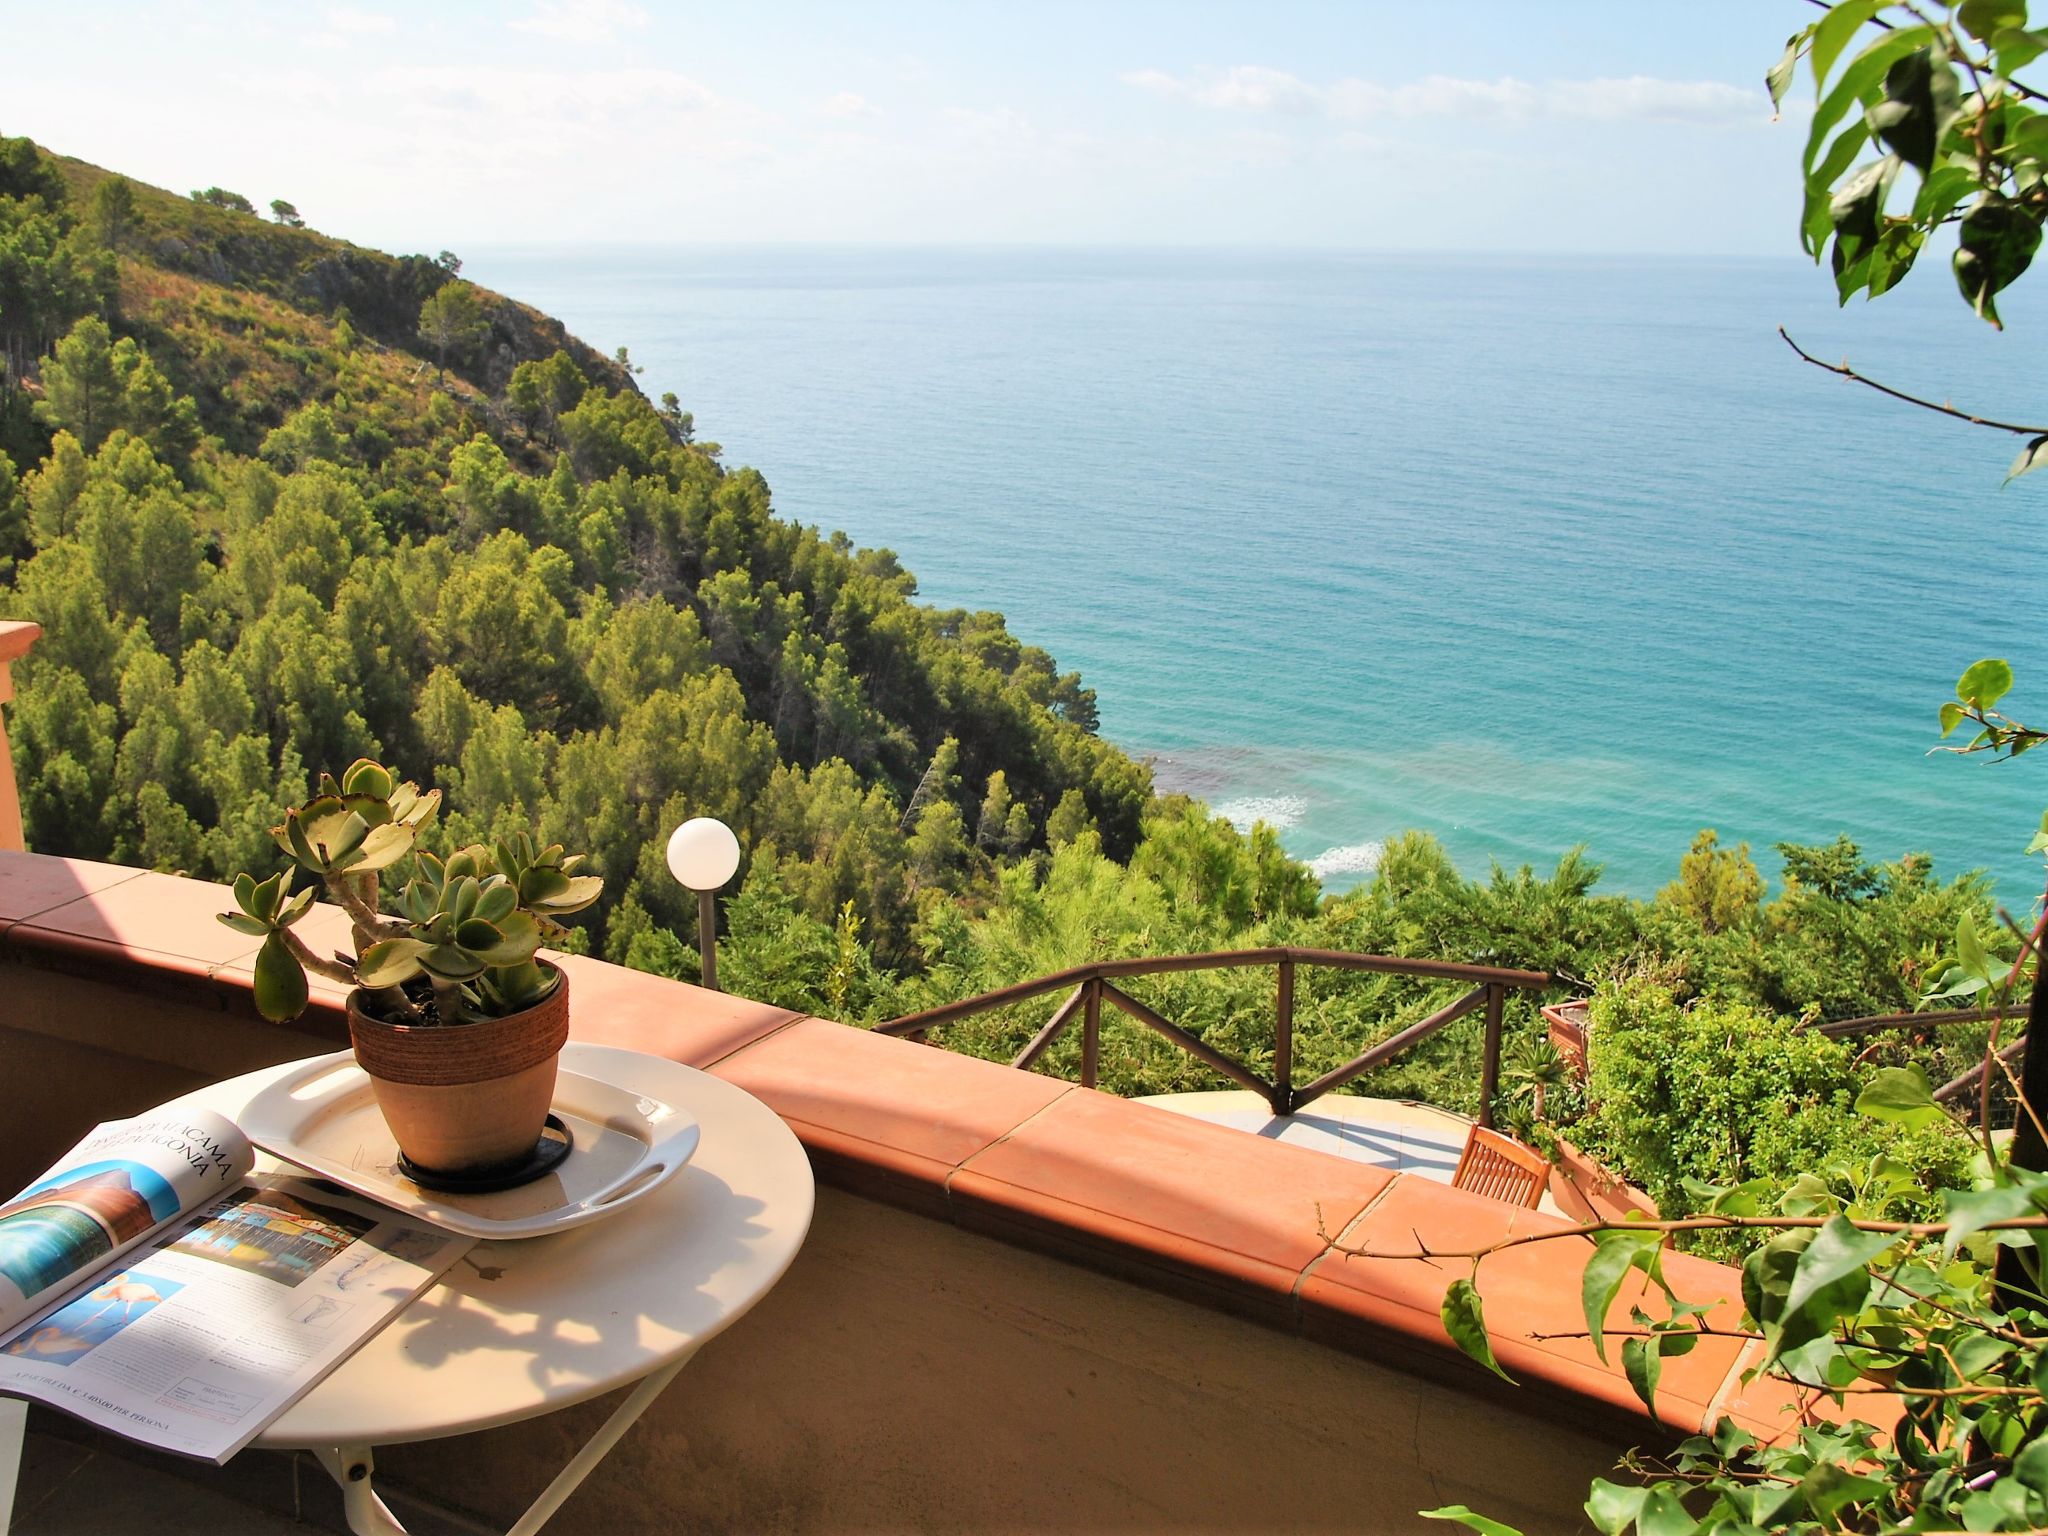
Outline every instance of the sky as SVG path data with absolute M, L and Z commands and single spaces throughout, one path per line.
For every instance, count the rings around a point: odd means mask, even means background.
M 344 5 L 245 0 L 0 0 L 0 44 L 11 59 L 0 130 L 177 191 L 219 184 L 257 202 L 288 198 L 314 227 L 377 248 L 430 251 L 471 245 L 735 242 L 1253 245 L 1407 251 L 1782 254 L 1793 251 L 1802 104 L 1774 125 L 1760 79 L 1789 34 L 1817 14 L 1800 0 L 1467 0 L 1445 3 L 1116 3 L 798 3 L 518 0 L 503 4 L 360 0 Z

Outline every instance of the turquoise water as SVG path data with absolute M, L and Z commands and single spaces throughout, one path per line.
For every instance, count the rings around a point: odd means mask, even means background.
M 2005 765 L 1927 756 L 1934 710 L 1969 660 L 2005 654 L 2021 672 L 2014 711 L 2048 717 L 2048 639 L 2038 618 L 2048 531 L 2048 474 L 1999 490 L 2017 442 L 1893 404 L 1798 363 L 1773 333 L 1780 322 L 1817 352 L 1989 413 L 2037 417 L 2040 307 L 2013 301 L 2004 337 L 1970 318 L 1939 271 L 1874 305 L 1836 311 L 1824 276 L 1801 262 L 1401 258 L 1307 253 L 689 248 L 472 252 L 468 274 L 538 305 L 605 350 L 628 344 L 651 394 L 674 389 L 730 463 L 762 467 L 784 514 L 897 550 L 934 603 L 994 608 L 1100 691 L 1104 732 L 1234 817 L 1264 816 L 1338 889 L 1369 871 L 1379 841 L 1407 826 L 1435 830 L 1465 867 L 1552 860 L 1580 841 L 1607 867 L 1606 887 L 1646 894 L 1667 879 L 1699 826 L 1759 849 L 1846 832 L 1879 856 L 1927 850 L 1943 871 L 1986 866 L 2017 905 L 2038 883 L 2023 848 L 2048 797 L 2048 757 Z

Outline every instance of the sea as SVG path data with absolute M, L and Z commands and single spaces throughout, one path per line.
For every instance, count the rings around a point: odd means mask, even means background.
M 1242 826 L 1263 820 L 1336 891 L 1370 877 L 1386 839 L 1410 827 L 1434 832 L 1466 872 L 1553 864 L 1575 846 L 1604 868 L 1600 889 L 1647 895 L 1671 880 L 1696 831 L 1749 845 L 1767 879 L 1780 876 L 1776 844 L 1851 837 L 1874 859 L 1928 853 L 1942 876 L 1983 868 L 2017 912 L 2041 891 L 2041 860 L 2023 852 L 2048 802 L 2048 755 L 2002 763 L 1937 753 L 1936 709 L 1977 657 L 2011 660 L 2014 715 L 2048 723 L 2048 474 L 2002 483 L 2024 439 L 1947 420 L 1801 363 L 1777 332 L 1908 392 L 2023 424 L 2048 418 L 2039 349 L 2048 303 L 2010 294 L 2002 334 L 1970 314 L 1937 258 L 1884 300 L 1837 309 L 1828 274 L 1801 260 L 1415 256 L 1328 251 L 676 246 L 472 250 L 464 274 L 539 307 L 606 352 L 625 345 L 650 396 L 673 390 L 727 464 L 760 468 L 783 515 L 896 551 L 932 604 L 994 611 L 1098 692 L 1103 733 L 1152 762 L 1159 787 L 1193 793 Z

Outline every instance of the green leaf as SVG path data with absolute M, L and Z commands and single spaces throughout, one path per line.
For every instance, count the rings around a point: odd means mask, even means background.
M 1836 236 L 1831 258 L 1841 302 L 1867 283 L 1870 258 L 1878 241 L 1883 204 L 1901 163 L 1895 156 L 1888 156 L 1862 166 L 1831 199 L 1828 212 Z
M 1807 1216 L 1834 1209 L 1839 1204 L 1827 1182 L 1809 1171 L 1798 1174 L 1779 1196 L 1778 1207 L 1782 1214 L 1794 1216 Z
M 2003 30 L 1992 39 L 1997 58 L 1998 72 L 2008 79 L 2048 50 L 2048 31 L 2015 27 Z
M 1945 739 L 1966 717 L 1966 707 L 1958 702 L 1951 701 L 1942 705 L 1939 710 L 1940 734 Z
M 2037 1214 L 2041 1208 L 2039 1187 L 2031 1188 L 2018 1184 L 2005 1184 L 1987 1189 L 1966 1191 L 1944 1189 L 1943 1197 L 1950 1229 L 1943 1243 L 1944 1257 L 1952 1256 L 1960 1244 L 1989 1225 Z
M 484 973 L 478 983 L 494 1004 L 493 1012 L 500 1017 L 536 1004 L 552 994 L 560 983 L 560 974 L 529 960 L 518 964 L 494 968 Z
M 357 962 L 356 971 L 359 985 L 370 988 L 379 988 L 397 985 L 420 973 L 420 960 L 433 946 L 418 940 L 407 938 L 393 938 L 376 942 L 363 951 Z
M 1959 288 L 1980 318 L 2002 330 L 2002 323 L 1996 311 L 1994 297 L 2026 271 L 2041 241 L 2042 231 L 2038 214 L 1996 192 L 1985 192 L 1960 222 L 1959 245 L 1952 262 Z
M 1959 963 L 1967 974 L 1983 978 L 1989 983 L 1995 981 L 2003 967 L 1994 963 L 1984 948 L 1977 934 L 1972 916 L 1966 912 L 1959 918 L 1957 932 L 1957 956 Z
M 461 944 L 486 965 L 494 968 L 514 965 L 529 959 L 539 946 L 541 934 L 538 922 L 528 913 L 516 910 L 495 928 L 499 938 L 494 943 L 473 945 L 458 932 L 457 942 Z
M 316 869 L 339 868 L 347 858 L 361 847 L 370 830 L 369 823 L 335 797 L 320 797 L 299 811 L 287 813 L 287 824 L 296 824 L 300 834 L 313 851 L 314 859 L 308 866 Z
M 2037 1438 L 2015 1458 L 2012 1470 L 2014 1477 L 2024 1486 L 2044 1495 L 2048 1495 L 2048 1438 Z
M 1977 172 L 1973 165 L 1951 165 L 1937 166 L 1924 180 L 1911 208 L 1910 218 L 1917 225 L 1929 228 L 1943 220 L 1963 198 L 1978 186 Z
M 431 946 L 420 957 L 420 965 L 434 977 L 445 982 L 458 982 L 471 981 L 482 975 L 487 968 L 484 962 L 463 949 L 444 944 Z
M 1597 1477 L 1592 1484 L 1584 1508 L 1592 1524 L 1604 1536 L 1622 1536 L 1642 1512 L 1650 1491 L 1647 1487 L 1621 1485 Z
M 1868 110 L 1866 118 L 1886 146 L 1925 177 L 1933 168 L 1937 146 L 1960 109 L 1961 95 L 1956 73 L 1938 40 L 1895 61 L 1885 74 L 1884 100 Z
M 1514 1382 L 1495 1359 L 1484 1323 L 1482 1302 L 1475 1285 L 1468 1277 L 1452 1282 L 1441 1305 L 1441 1319 L 1446 1332 L 1464 1353 L 1508 1382 Z
M 1892 1248 L 1898 1239 L 1892 1235 L 1859 1231 L 1845 1215 L 1837 1215 L 1821 1228 L 1799 1259 L 1785 1303 L 1786 1315 L 1796 1314 L 1839 1282 L 1861 1276 L 1867 1282 L 1866 1265 Z
M 1780 58 L 1766 73 L 1765 82 L 1775 112 L 1780 107 L 1794 75 L 1799 57 L 1814 28 L 1810 26 L 1790 37 Z
M 1630 1337 L 1623 1341 L 1622 1358 L 1624 1372 L 1632 1388 L 1650 1411 L 1652 1418 L 1656 1418 L 1655 1394 L 1661 1371 L 1661 1356 L 1656 1339 Z
M 1590 1335 L 1600 1360 L 1606 1362 L 1604 1330 L 1606 1316 L 1627 1274 L 1634 1268 L 1649 1270 L 1661 1248 L 1661 1233 L 1612 1231 L 1598 1235 L 1595 1250 L 1583 1269 L 1581 1282 L 1582 1304 Z
M 1923 1067 L 1914 1063 L 1904 1067 L 1886 1067 L 1875 1072 L 1859 1094 L 1854 1106 L 1857 1112 L 1872 1118 L 1893 1121 L 1914 1128 L 1936 1124 L 1947 1118 L 1945 1112 L 1934 1100 L 1932 1086 Z
M 473 917 L 456 922 L 454 942 L 461 947 L 479 954 L 495 949 L 502 941 L 501 931 L 495 924 Z
M 1867 123 L 1860 117 L 1845 128 L 1830 146 L 1826 154 L 1808 176 L 1804 216 L 1803 245 L 1810 253 L 1817 254 L 1818 242 L 1834 227 L 1830 211 L 1834 184 L 1850 166 L 1869 140 L 1870 130 Z
M 2037 853 L 2048 847 L 2048 813 L 2044 813 L 2039 828 L 2025 851 L 2029 854 Z
M 1837 1526 L 1836 1513 L 1851 1503 L 1864 1503 L 1884 1496 L 1890 1486 L 1882 1481 L 1852 1473 L 1830 1462 L 1820 1462 L 1800 1479 L 1799 1490 L 1809 1508 L 1818 1519 L 1831 1528 Z
M 518 894 L 510 884 L 497 884 L 483 892 L 478 901 L 473 917 L 488 923 L 497 924 L 510 915 L 518 903 Z
M 1962 0 L 1955 13 L 1956 18 L 1969 33 L 1980 41 L 1988 43 L 2003 29 L 2024 27 L 2027 17 L 2027 9 L 2024 0 Z
M 1891 290 L 1911 269 L 1924 243 L 1925 233 L 1904 220 L 1887 219 L 1869 256 L 1864 284 L 1870 296 L 1875 298 Z
M 395 776 L 387 769 L 370 758 L 359 758 L 344 771 L 341 782 L 344 794 L 372 796 L 381 801 L 389 801 L 397 786 Z
M 1474 1512 L 1464 1505 L 1456 1504 L 1419 1512 L 1422 1518 L 1450 1521 L 1464 1525 L 1486 1536 L 1523 1536 L 1518 1529 Z
M 1817 88 L 1825 88 L 1827 75 L 1856 31 L 1875 16 L 1887 0 L 1846 0 L 1834 6 L 1813 27 L 1810 63 Z
M 304 1011 L 309 997 L 307 977 L 300 963 L 287 947 L 281 935 L 272 932 L 258 952 L 253 967 L 253 997 L 259 1011 L 267 1020 L 280 1023 L 292 1021 Z
M 1854 59 L 1831 89 L 1827 89 L 1816 107 L 1802 161 L 1802 173 L 1811 178 L 1823 144 L 1852 107 L 1859 105 L 1867 95 L 1874 93 L 1890 65 L 1900 57 L 1931 40 L 1935 34 L 1925 25 L 1897 28 L 1879 38 Z M 1816 54 L 1820 44 L 1816 30 Z
M 270 933 L 272 925 L 267 922 L 238 913 L 216 913 L 217 920 L 235 931 L 249 936 L 264 937 Z
M 412 827 L 393 822 L 376 826 L 369 831 L 360 846 L 360 858 L 350 867 L 357 872 L 378 871 L 390 866 L 412 850 L 415 835 Z
M 1751 1317 L 1767 1328 L 1776 1324 L 1784 1315 L 1784 1304 L 1799 1257 L 1811 1240 L 1810 1231 L 1793 1230 L 1781 1233 L 1751 1253 L 1742 1265 L 1742 1290 L 1745 1308 Z
M 581 910 L 595 902 L 602 895 L 604 882 L 602 876 L 574 876 L 567 880 L 564 887 L 544 900 L 534 900 L 527 903 L 534 909 L 552 915 L 565 915 Z
M 2008 470 L 2004 483 L 2008 484 L 2016 479 L 2048 464 L 2048 433 L 2030 439 Z
M 1679 1491 L 1667 1482 L 1650 1487 L 1636 1526 L 1642 1536 L 1693 1536 L 1700 1524 L 1685 1510 Z
M 1724 1485 L 1718 1490 L 1738 1515 L 1752 1526 L 1769 1530 L 1778 1515 L 1800 1497 L 1800 1490 L 1796 1484 L 1765 1482 L 1748 1486 Z
M 2004 659 L 1988 658 L 1977 662 L 1968 668 L 1958 681 L 1956 691 L 1959 700 L 1982 711 L 1989 711 L 2013 687 L 2014 675 L 2009 664 Z
M 543 907 L 568 894 L 572 884 L 571 880 L 557 870 L 544 867 L 534 867 L 525 871 L 519 879 L 519 895 L 522 903 L 530 907 Z

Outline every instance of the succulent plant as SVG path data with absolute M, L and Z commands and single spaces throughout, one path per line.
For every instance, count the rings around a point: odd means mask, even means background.
M 563 934 L 559 919 L 595 903 L 602 891 L 601 877 L 576 873 L 583 860 L 521 833 L 490 846 L 472 845 L 440 858 L 416 844 L 440 806 L 439 791 L 423 792 L 371 759 L 360 759 L 337 780 L 323 773 L 314 798 L 288 812 L 272 835 L 295 864 L 261 882 L 244 873 L 233 884 L 237 911 L 218 915 L 235 931 L 264 938 L 254 966 L 254 997 L 263 1016 L 282 1022 L 298 1016 L 309 998 L 308 970 L 363 989 L 365 1007 L 398 1023 L 451 1023 L 507 1015 L 542 1001 L 559 982 L 558 974 L 534 958 L 543 940 Z M 311 910 L 317 887 L 292 892 L 298 869 L 316 875 L 352 921 L 355 957 L 317 957 L 290 929 Z M 413 863 L 393 917 L 378 912 L 382 873 L 410 855 Z

